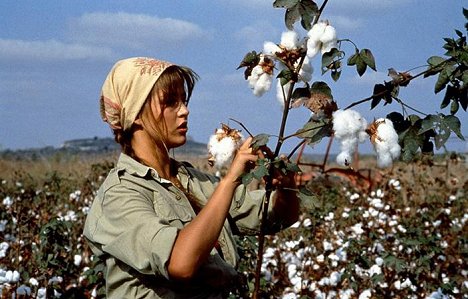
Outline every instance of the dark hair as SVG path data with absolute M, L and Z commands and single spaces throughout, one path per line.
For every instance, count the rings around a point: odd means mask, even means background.
M 156 82 L 141 109 L 137 117 L 142 119 L 143 126 L 150 134 L 155 143 L 161 145 L 165 142 L 163 139 L 165 131 L 165 127 L 160 127 L 166 125 L 162 121 L 162 112 L 156 120 L 154 117 L 154 112 L 151 105 L 152 99 L 154 94 L 157 94 L 161 100 L 161 111 L 163 111 L 165 107 L 172 105 L 177 99 L 172 95 L 182 88 L 185 95 L 184 105 L 188 105 L 192 92 L 199 77 L 193 70 L 187 67 L 174 65 L 167 68 L 160 76 Z M 121 145 L 123 152 L 133 157 L 133 150 L 131 146 L 131 142 L 133 133 L 133 125 L 131 128 L 125 131 L 119 129 L 113 130 L 115 141 Z

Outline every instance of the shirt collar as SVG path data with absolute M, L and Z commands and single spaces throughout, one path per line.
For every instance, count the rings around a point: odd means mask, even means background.
M 170 183 L 170 181 L 162 178 L 154 168 L 145 165 L 141 163 L 124 153 L 121 153 L 118 160 L 116 169 L 123 170 L 132 175 L 144 178 L 148 175 L 152 176 L 157 181 L 164 183 Z M 178 174 L 181 174 L 188 177 L 190 176 L 189 172 L 184 164 L 175 160 L 171 161 L 176 164 Z

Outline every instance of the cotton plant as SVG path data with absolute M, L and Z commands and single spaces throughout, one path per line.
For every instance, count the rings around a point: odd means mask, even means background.
M 273 80 L 276 79 L 276 98 L 283 110 L 278 135 L 260 134 L 253 136 L 252 148 L 257 149 L 269 145 L 270 137 L 275 137 L 277 141 L 270 156 L 266 157 L 265 162 L 258 163 L 250 172 L 254 177 L 263 176 L 267 193 L 264 202 L 264 212 L 268 210 L 269 198 L 271 186 L 268 182 L 275 168 L 284 172 L 289 171 L 300 172 L 299 166 L 278 162 L 282 145 L 294 137 L 302 139 L 286 157 L 291 158 L 296 150 L 308 144 L 312 146 L 330 136 L 329 142 L 335 139 L 340 142 L 340 151 L 337 157 L 338 164 L 349 167 L 358 148 L 358 144 L 370 139 L 376 152 L 379 167 L 389 167 L 399 156 L 398 135 L 389 117 L 382 121 L 374 122 L 369 126 L 365 118 L 358 112 L 349 108 L 372 100 L 374 105 L 383 98 L 380 89 L 376 89 L 374 95 L 368 99 L 354 103 L 344 108 L 340 107 L 327 83 L 319 80 L 313 81 L 314 70 L 313 66 L 314 60 L 320 62 L 322 75 L 329 72 L 334 82 L 340 78 L 346 55 L 342 47 L 342 42 L 350 42 L 354 47 L 354 53 L 347 58 L 347 65 L 355 67 L 360 77 L 369 69 L 376 70 L 374 57 L 369 49 L 358 49 L 355 43 L 347 39 L 339 40 L 337 31 L 330 21 L 321 19 L 321 14 L 327 3 L 326 0 L 320 8 L 314 1 L 290 0 L 278 0 L 273 3 L 274 7 L 286 9 L 285 22 L 287 30 L 282 33 L 279 42 L 268 41 L 264 42 L 261 52 L 252 51 L 246 54 L 238 68 L 244 68 L 244 77 L 255 96 L 262 97 L 270 90 Z M 303 127 L 291 134 L 286 134 L 286 124 L 290 109 L 307 108 L 310 112 L 309 118 Z M 257 262 L 254 298 L 257 293 L 263 246 L 264 236 L 260 233 L 259 242 L 259 256 Z M 295 26 L 298 22 L 306 32 L 300 32 L 299 26 Z M 302 198 L 310 196 L 299 190 Z M 267 218 L 266 213 L 261 219 Z M 403 82 L 397 81 L 402 86 Z

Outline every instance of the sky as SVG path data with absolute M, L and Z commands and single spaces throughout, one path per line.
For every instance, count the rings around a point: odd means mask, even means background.
M 109 128 L 100 118 L 98 101 L 102 84 L 112 65 L 119 59 L 136 56 L 149 56 L 188 66 L 195 70 L 201 78 L 196 87 L 190 104 L 189 137 L 204 144 L 222 122 L 242 130 L 232 119 L 239 121 L 254 134 L 264 133 L 277 135 L 281 117 L 281 107 L 276 99 L 274 84 L 271 91 L 259 98 L 253 95 L 243 76 L 243 70 L 236 69 L 246 52 L 262 50 L 264 41 L 280 42 L 281 34 L 285 30 L 283 9 L 273 8 L 271 0 L 187 0 L 183 1 L 163 0 L 115 0 L 49 1 L 1 0 L 0 5 L 0 149 L 20 149 L 50 146 L 59 147 L 65 140 L 99 137 L 113 137 Z M 339 39 L 350 39 L 360 48 L 370 48 L 376 60 L 377 72 L 372 71 L 360 78 L 353 68 L 345 67 L 339 81 L 334 83 L 329 74 L 321 75 L 319 57 L 313 60 L 314 69 L 313 80 L 328 82 L 339 107 L 343 108 L 351 103 L 370 96 L 374 85 L 389 79 L 388 68 L 404 71 L 416 68 L 415 72 L 424 71 L 427 58 L 434 55 L 443 56 L 443 37 L 455 37 L 454 28 L 464 31 L 463 0 L 329 0 L 322 16 L 336 28 Z M 435 78 L 415 80 L 400 92 L 400 97 L 408 104 L 426 113 L 450 112 L 439 108 L 443 94 L 433 94 Z M 369 122 L 392 111 L 402 111 L 396 104 L 371 110 L 368 103 L 355 107 Z M 293 133 L 307 122 L 311 112 L 304 109 L 291 111 L 286 132 Z M 467 143 L 451 137 L 448 149 L 468 151 Z M 466 112 L 461 111 L 458 115 L 462 123 L 462 133 L 468 136 Z M 355 48 L 349 43 L 342 43 L 342 50 L 351 55 Z M 326 141 L 307 150 L 323 153 Z M 291 139 L 284 149 L 291 149 L 299 140 Z M 296 29 L 303 37 L 307 33 L 297 24 Z

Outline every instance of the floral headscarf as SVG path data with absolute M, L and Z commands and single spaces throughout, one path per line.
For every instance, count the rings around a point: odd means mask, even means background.
M 100 100 L 100 110 L 102 119 L 110 125 L 112 129 L 121 129 L 125 131 L 131 127 L 156 82 L 160 76 L 172 63 L 151 58 L 143 57 L 135 57 L 118 61 L 113 67 L 109 73 L 103 85 Z

